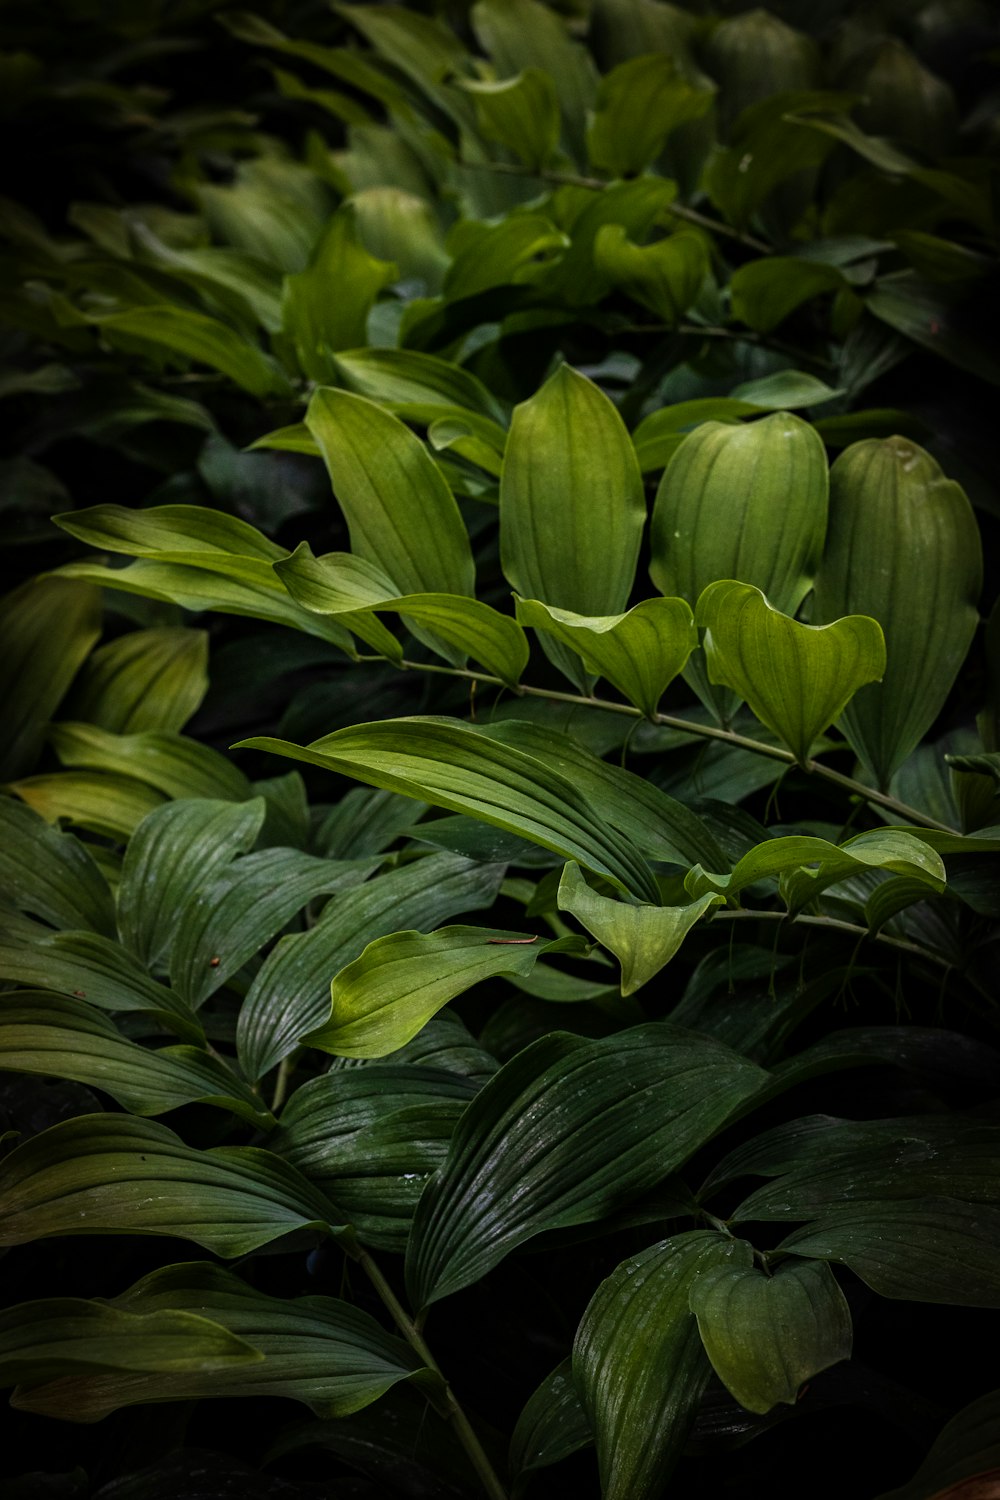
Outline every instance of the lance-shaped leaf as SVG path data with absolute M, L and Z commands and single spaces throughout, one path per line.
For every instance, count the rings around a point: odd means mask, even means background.
M 850 1357 L 852 1348 L 852 1322 L 847 1302 L 829 1267 L 824 1262 L 782 1265 L 770 1276 L 751 1266 L 715 1266 L 704 1269 L 690 1287 L 690 1306 L 697 1318 L 702 1341 L 715 1371 L 742 1406 L 762 1414 L 780 1402 L 795 1404 L 802 1384 L 833 1364 Z
M 565 364 L 528 400 L 515 409 L 504 458 L 500 487 L 500 546 L 504 574 L 519 595 L 584 615 L 600 616 L 624 610 L 632 587 L 645 512 L 641 475 L 628 433 L 612 402 L 590 381 Z M 557 642 L 542 640 L 548 655 L 586 693 L 592 688 L 592 676 L 581 671 L 578 656 Z
M 616 177 L 638 176 L 658 158 L 669 135 L 680 125 L 703 116 L 711 105 L 715 88 L 706 79 L 700 88 L 679 75 L 674 55 L 650 48 L 646 55 L 632 57 L 612 69 L 600 84 L 593 119 L 586 137 L 591 165 Z
M 360 957 L 334 977 L 331 988 L 331 1016 L 325 1025 L 303 1038 L 305 1044 L 345 1057 L 382 1058 L 409 1042 L 444 1004 L 482 980 L 502 973 L 528 974 L 539 956 L 570 944 L 571 938 L 547 944 L 530 935 L 458 925 L 427 934 L 411 931 L 398 932 L 371 943 Z
M 516 1494 L 535 1470 L 557 1463 L 594 1441 L 589 1420 L 573 1382 L 571 1362 L 568 1357 L 546 1376 L 529 1398 L 519 1416 L 511 1438 L 509 1458 Z
M 816 584 L 813 619 L 821 623 L 855 610 L 875 617 L 884 629 L 888 661 L 881 685 L 867 687 L 845 712 L 842 728 L 855 751 L 883 787 L 937 717 L 965 657 L 978 622 L 977 602 L 982 583 L 982 549 L 977 522 L 961 486 L 945 477 L 935 460 L 913 443 L 896 437 L 881 441 L 873 439 L 850 446 L 831 470 L 831 527 Z
M 406 718 L 361 725 L 335 732 L 304 748 L 270 738 L 250 739 L 237 747 L 267 750 L 344 774 L 373 785 L 471 816 L 519 835 L 608 878 L 617 887 L 650 901 L 658 901 L 658 890 L 648 865 L 568 779 L 533 756 L 491 739 L 460 723 L 435 719 Z
M 445 1165 L 427 1187 L 418 1208 L 408 1252 L 407 1279 L 415 1307 L 422 1307 L 477 1280 L 514 1248 L 542 1231 L 591 1222 L 606 1216 L 671 1173 L 712 1136 L 737 1109 L 767 1084 L 771 1075 L 708 1037 L 654 1022 L 594 1042 L 554 1032 L 527 1047 L 488 1082 L 459 1121 Z
M 219 319 L 171 304 L 135 307 L 123 312 L 96 315 L 92 319 L 108 342 L 129 352 L 152 350 L 155 358 L 160 359 L 164 350 L 220 371 L 242 389 L 257 397 L 289 394 L 289 383 L 279 367 L 258 348 Z
M 598 1288 L 580 1321 L 573 1352 L 573 1375 L 594 1431 L 604 1500 L 652 1500 L 659 1495 L 682 1449 L 711 1372 L 688 1300 L 699 1276 L 717 1266 L 752 1264 L 752 1248 L 744 1241 L 724 1238 L 716 1232 L 698 1230 L 674 1236 L 621 1263 Z
M 515 77 L 498 81 L 464 81 L 459 85 L 474 98 L 478 128 L 484 138 L 509 148 L 526 167 L 543 168 L 558 145 L 560 132 L 560 109 L 552 77 L 538 68 L 526 68 Z
M 118 842 L 125 842 L 144 818 L 163 804 L 164 796 L 151 787 L 129 776 L 79 770 L 34 776 L 11 783 L 9 788 L 47 821 L 54 824 L 61 819 L 72 825 L 97 833 Z
M 197 1313 L 173 1309 L 131 1312 L 106 1303 L 62 1296 L 23 1303 L 0 1311 L 0 1385 L 34 1386 L 63 1377 L 90 1372 L 128 1371 L 133 1374 L 199 1372 L 216 1374 L 265 1358 L 249 1342 Z
M 782 411 L 742 427 L 707 421 L 687 437 L 669 462 L 658 489 L 651 525 L 651 578 L 665 595 L 684 597 L 693 607 L 708 584 L 721 579 L 735 579 L 761 589 L 776 608 L 793 615 L 807 594 L 819 562 L 827 523 L 828 475 L 824 446 L 810 424 Z M 693 656 L 685 676 L 703 700 L 720 716 L 729 717 L 736 706 L 732 696 L 712 691 L 703 662 Z
M 202 702 L 208 689 L 208 633 L 184 627 L 162 627 L 131 631 L 93 652 L 80 674 L 64 715 L 119 734 L 147 731 L 180 731 Z
M 600 228 L 594 243 L 595 265 L 612 283 L 670 327 L 675 326 L 695 301 L 710 267 L 710 254 L 705 237 L 694 230 L 685 229 L 647 245 L 637 245 L 630 241 L 622 225 L 610 224 Z
M 262 797 L 241 803 L 207 800 L 178 800 L 155 811 L 139 826 L 126 848 L 118 896 L 118 923 L 124 945 L 149 967 L 168 957 L 186 899 L 195 884 L 205 884 L 226 864 L 252 847 L 263 824 L 266 810 Z
M 240 1256 L 298 1229 L 336 1233 L 337 1212 L 326 1198 L 296 1170 L 269 1152 L 249 1147 L 228 1147 L 202 1151 L 186 1146 L 174 1132 L 152 1121 L 110 1114 L 75 1117 L 38 1134 L 16 1149 L 0 1164 L 0 1245 L 11 1246 L 53 1236 L 108 1233 L 158 1235 L 187 1238 L 222 1256 Z
M 560 880 L 558 898 L 559 908 L 572 914 L 600 943 L 617 957 L 621 966 L 621 994 L 628 995 L 641 988 L 675 956 L 688 932 L 711 907 L 722 904 L 724 898 L 714 893 L 701 895 L 689 905 L 676 907 L 627 904 L 601 895 L 588 886 L 578 865 L 568 862 Z
M 808 763 L 812 745 L 821 733 L 839 717 L 855 693 L 866 684 L 880 680 L 886 668 L 886 646 L 880 625 L 869 616 L 851 615 L 824 626 L 805 625 L 773 608 L 760 590 L 751 585 L 723 579 L 706 587 L 697 604 L 696 619 L 705 629 L 704 645 L 709 681 L 733 689 L 761 721 L 784 742 L 803 766 Z
M 471 657 L 511 686 L 515 685 L 528 661 L 529 649 L 524 633 L 515 621 L 475 599 L 460 594 L 413 594 L 400 596 L 389 578 L 375 565 L 349 554 L 330 554 L 316 559 L 307 543 L 302 543 L 288 559 L 275 565 L 275 569 L 293 598 L 305 608 L 328 615 L 365 611 L 398 613 L 430 631 L 434 639 L 447 643 L 449 659 Z M 390 656 L 400 658 L 402 647 L 390 636 Z
M 214 1265 L 194 1263 L 170 1266 L 150 1274 L 112 1302 L 111 1307 L 133 1317 L 185 1316 L 228 1331 L 232 1340 L 245 1341 L 259 1356 L 224 1369 L 115 1373 L 70 1376 L 14 1394 L 17 1407 L 75 1421 L 95 1421 L 122 1406 L 213 1397 L 280 1396 L 302 1401 L 323 1417 L 344 1417 L 365 1407 L 402 1380 L 414 1380 L 426 1391 L 438 1388 L 440 1379 L 424 1367 L 401 1340 L 386 1332 L 367 1312 L 330 1297 L 275 1298 L 250 1287 L 236 1276 Z
M 124 1038 L 109 1019 L 84 1001 L 31 992 L 6 995 L 0 1008 L 0 1066 L 7 1070 L 70 1079 L 103 1090 L 134 1115 L 153 1116 L 195 1101 L 227 1109 L 259 1127 L 270 1122 L 269 1112 L 250 1087 L 215 1056 L 191 1046 L 148 1048 Z
M 683 669 L 699 641 L 690 607 L 684 600 L 663 598 L 643 601 L 624 614 L 600 617 L 584 616 L 530 599 L 516 599 L 517 620 L 557 639 L 578 655 L 589 672 L 603 677 L 619 689 L 627 699 L 651 718 L 666 687 Z
M 0 800 L 0 891 L 15 907 L 62 928 L 90 929 L 110 936 L 114 929 L 113 901 L 106 880 L 84 844 L 70 834 L 53 827 L 23 803 L 4 796 Z
M 238 801 L 251 798 L 251 786 L 244 774 L 221 754 L 196 740 L 174 733 L 159 731 L 118 734 L 87 723 L 65 722 L 53 726 L 49 738 L 62 766 L 110 773 L 131 777 L 170 798 L 212 798 Z
M 335 363 L 339 379 L 351 392 L 368 398 L 406 420 L 427 423 L 444 414 L 464 410 L 498 422 L 504 419 L 504 407 L 470 371 L 449 361 L 427 353 L 405 349 L 364 347 L 337 354 Z
M 1000 1307 L 1000 1267 L 995 1250 L 1000 1234 L 1000 1210 L 943 1196 L 914 1201 L 882 1202 L 855 1202 L 833 1210 L 788 1236 L 778 1247 L 784 1253 L 845 1264 L 879 1295 L 904 1300 L 990 1308 Z
M 354 348 L 365 343 L 368 315 L 380 291 L 399 277 L 396 265 L 375 258 L 361 241 L 355 205 L 346 202 L 332 217 L 307 269 L 285 279 L 282 303 L 283 330 L 291 338 L 301 370 L 311 381 L 324 382 L 336 377 L 335 351 Z
M 921 881 L 925 893 L 945 888 L 945 868 L 940 856 L 919 838 L 900 829 L 878 829 L 858 835 L 839 846 L 818 837 L 797 835 L 773 838 L 756 846 L 739 860 L 729 875 L 714 875 L 696 866 L 685 876 L 685 888 L 696 897 L 710 890 L 731 897 L 758 881 L 781 876 L 781 891 L 790 910 L 798 909 L 828 886 L 866 869 L 883 869 Z

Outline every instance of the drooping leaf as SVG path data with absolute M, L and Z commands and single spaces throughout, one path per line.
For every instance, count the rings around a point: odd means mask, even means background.
M 628 296 L 649 310 L 670 329 L 676 325 L 696 300 L 710 268 L 710 254 L 705 238 L 697 231 L 685 229 L 646 245 L 638 245 L 629 241 L 622 226 L 610 223 L 599 230 L 594 243 L 594 257 L 597 268 Z
M 684 1444 L 711 1371 L 688 1299 L 701 1274 L 713 1268 L 752 1263 L 749 1244 L 699 1229 L 671 1237 L 624 1262 L 599 1286 L 582 1317 L 573 1350 L 573 1374 L 594 1432 L 603 1494 L 607 1500 L 651 1500 L 660 1494 Z
M 771 256 L 750 262 L 734 271 L 731 283 L 732 315 L 758 332 L 768 332 L 776 327 L 801 305 L 822 294 L 840 291 L 849 284 L 840 268 L 823 262 L 790 256 Z
M 468 369 L 430 354 L 406 349 L 363 347 L 338 353 L 335 363 L 338 378 L 351 392 L 368 398 L 406 420 L 428 423 L 442 413 L 465 410 L 499 422 L 504 416 L 504 407 Z
M 841 715 L 855 693 L 866 684 L 880 681 L 886 669 L 886 648 L 881 626 L 869 616 L 850 615 L 823 626 L 804 625 L 771 606 L 758 587 L 733 581 L 718 581 L 706 587 L 697 604 L 696 621 L 705 628 L 704 644 L 709 682 L 733 689 L 759 719 L 787 745 L 801 765 L 807 765 L 815 739 Z
M 496 81 L 463 81 L 462 86 L 474 99 L 478 127 L 484 138 L 509 148 L 526 167 L 533 168 L 545 167 L 558 143 L 561 125 L 558 99 L 552 76 L 538 68 L 528 67 L 513 78 Z
M 285 280 L 282 304 L 283 329 L 291 339 L 303 374 L 315 382 L 328 382 L 336 377 L 335 352 L 355 348 L 365 345 L 368 314 L 381 290 L 398 277 L 397 267 L 371 255 L 361 240 L 354 204 L 346 203 L 333 215 L 307 269 Z
M 107 837 L 116 842 L 125 842 L 144 818 L 163 804 L 164 796 L 146 783 L 126 775 L 83 770 L 66 771 L 28 777 L 10 784 L 9 789 L 52 825 L 63 819 L 70 824 Z
M 167 731 L 146 731 L 118 734 L 87 723 L 63 722 L 52 727 L 49 738 L 62 766 L 129 777 L 170 798 L 192 798 L 246 800 L 251 796 L 250 783 L 241 771 L 218 752 L 197 740 Z
M 844 714 L 842 727 L 850 743 L 883 788 L 938 715 L 967 652 L 978 621 L 977 602 L 982 580 L 982 552 L 978 527 L 966 495 L 920 447 L 901 438 L 871 439 L 849 447 L 831 470 L 831 526 L 816 584 L 813 619 L 820 624 L 848 612 L 870 614 L 883 626 L 888 661 L 882 683 L 865 688 Z
M 669 135 L 680 125 L 703 116 L 711 106 L 714 91 L 706 78 L 702 87 L 680 75 L 675 58 L 666 51 L 650 52 L 619 63 L 601 82 L 587 140 L 591 165 L 616 177 L 629 177 L 641 173 L 658 158 Z
M 572 1379 L 571 1361 L 568 1357 L 546 1376 L 529 1398 L 518 1417 L 510 1442 L 510 1465 L 516 1493 L 535 1470 L 557 1463 L 593 1441 L 590 1424 Z
M 162 353 L 209 366 L 225 375 L 243 390 L 260 398 L 288 393 L 288 381 L 277 366 L 259 348 L 218 319 L 174 305 L 148 305 L 110 314 L 99 314 L 93 319 L 104 338 L 114 345 L 128 351 L 151 350 L 155 358 L 162 358 Z
M 824 1262 L 780 1265 L 772 1276 L 752 1266 L 720 1266 L 703 1269 L 691 1286 L 690 1307 L 696 1316 L 703 1345 L 717 1374 L 744 1408 L 763 1414 L 780 1402 L 795 1404 L 802 1385 L 821 1371 L 852 1355 L 852 1325 L 849 1307 L 830 1269 Z
M 117 734 L 133 734 L 145 731 L 180 731 L 200 705 L 208 689 L 208 638 L 205 632 L 183 627 L 163 627 L 129 632 L 92 653 L 78 677 L 65 717 L 81 720 Z
M 59 928 L 89 929 L 110 937 L 114 930 L 114 910 L 110 891 L 100 870 L 84 844 L 74 836 L 49 825 L 43 818 L 15 798 L 1 797 L 0 802 L 0 891 L 14 906 Z

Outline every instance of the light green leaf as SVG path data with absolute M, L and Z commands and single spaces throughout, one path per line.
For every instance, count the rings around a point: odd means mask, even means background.
M 587 139 L 590 163 L 614 177 L 637 176 L 658 159 L 669 135 L 680 125 L 703 116 L 711 106 L 714 90 L 706 78 L 704 87 L 695 86 L 679 74 L 676 59 L 666 52 L 652 52 L 623 61 L 602 79 Z
M 78 678 L 65 712 L 69 718 L 82 720 L 118 734 L 152 731 L 180 731 L 202 702 L 208 690 L 208 633 L 184 627 L 162 627 L 130 632 L 92 652 Z
M 632 905 L 600 895 L 588 886 L 577 864 L 567 863 L 560 881 L 558 899 L 559 909 L 570 912 L 605 947 L 617 957 L 621 965 L 621 994 L 628 995 L 640 989 L 674 957 L 688 932 L 709 909 L 722 903 L 723 897 L 714 893 L 699 895 L 691 905 L 675 907 Z
M 837 293 L 849 284 L 840 268 L 823 262 L 790 256 L 771 256 L 749 262 L 735 271 L 731 281 L 732 315 L 756 331 L 767 332 L 776 327 L 802 304 L 825 293 Z
M 118 842 L 126 841 L 145 817 L 163 804 L 164 796 L 148 785 L 126 775 L 79 770 L 34 776 L 10 784 L 10 789 L 48 822 L 54 824 L 61 818 L 71 824 L 108 837 Z
M 648 865 L 622 836 L 612 829 L 572 782 L 533 756 L 482 735 L 466 725 L 446 720 L 407 718 L 370 723 L 340 730 L 304 748 L 270 738 L 250 739 L 237 747 L 266 750 L 355 777 L 363 782 L 407 795 L 454 812 L 465 813 L 528 839 L 609 879 L 618 888 L 655 902 L 659 894 Z
M 169 798 L 216 798 L 234 801 L 245 800 L 251 796 L 251 786 L 245 775 L 216 751 L 198 741 L 175 733 L 154 731 L 117 734 L 88 723 L 63 722 L 53 726 L 48 737 L 62 766 L 131 777 Z
M 460 414 L 437 418 L 428 426 L 427 439 L 436 452 L 451 451 L 475 464 L 493 478 L 500 478 L 506 433 L 471 413 Z
M 366 885 L 336 896 L 311 931 L 282 938 L 263 962 L 242 1005 L 236 1030 L 240 1063 L 250 1078 L 259 1078 L 293 1050 L 307 1033 L 322 1025 L 330 1014 L 330 986 L 333 976 L 360 957 L 367 945 L 403 926 L 429 929 L 454 916 L 490 907 L 496 896 L 504 869 L 503 865 L 481 865 L 454 855 L 440 854 L 392 870 Z
M 665 238 L 640 246 L 629 241 L 622 226 L 611 224 L 600 228 L 594 242 L 594 257 L 597 268 L 628 296 L 651 311 L 669 327 L 675 326 L 695 301 L 710 267 L 709 249 L 704 236 L 693 230 L 683 229 Z
M 570 243 L 568 236 L 547 217 L 536 213 L 511 216 L 496 224 L 486 224 L 476 221 L 462 225 L 462 236 L 457 242 L 449 241 L 454 251 L 454 258 L 444 279 L 443 290 L 449 302 L 472 297 L 493 288 L 522 285 L 542 281 L 553 261 L 558 264 Z
M 547 164 L 558 144 L 561 124 L 558 98 L 551 74 L 530 66 L 513 78 L 500 81 L 463 81 L 461 87 L 473 96 L 479 130 L 485 139 L 508 147 L 528 168 L 541 168 Z
M 368 314 L 381 290 L 398 277 L 397 266 L 372 257 L 361 240 L 355 207 L 347 202 L 332 217 L 307 269 L 285 280 L 282 304 L 282 330 L 291 338 L 302 371 L 311 381 L 326 382 L 336 378 L 335 351 L 356 348 L 365 344 Z
M 818 406 L 845 394 L 842 389 L 833 388 L 810 373 L 792 369 L 787 369 L 742 383 L 732 389 L 731 398 L 753 403 L 765 409 L 778 410 Z
M 596 67 L 588 51 L 569 36 L 564 19 L 536 0 L 480 0 L 472 7 L 471 18 L 475 35 L 502 78 L 516 75 L 529 68 L 545 70 L 553 80 L 566 132 L 566 143 L 582 162 L 587 113 L 593 104 L 597 83 Z
M 915 834 L 900 829 L 877 829 L 855 836 L 840 846 L 815 836 L 793 835 L 773 838 L 760 844 L 741 857 L 729 875 L 714 875 L 697 866 L 685 876 L 685 888 L 695 896 L 711 890 L 732 897 L 758 881 L 781 876 L 781 893 L 791 911 L 796 911 L 827 887 L 866 869 L 882 869 L 920 881 L 925 895 L 944 888 L 946 872 L 940 856 Z
M 633 582 L 645 512 L 641 475 L 627 431 L 612 403 L 593 383 L 564 364 L 531 399 L 516 407 L 503 463 L 500 488 L 500 540 L 503 571 L 517 594 L 581 614 L 596 616 L 614 614 L 626 607 Z M 551 659 L 586 693 L 593 683 L 580 669 L 578 658 L 558 642 L 542 642 Z
M 136 307 L 124 312 L 96 315 L 92 319 L 108 342 L 129 352 L 152 350 L 154 358 L 162 358 L 162 352 L 220 371 L 242 389 L 259 398 L 289 394 L 289 383 L 277 366 L 258 348 L 218 319 L 171 304 Z
M 0 893 L 16 907 L 59 928 L 88 929 L 109 936 L 114 932 L 114 909 L 109 887 L 85 845 L 70 834 L 53 827 L 23 803 L 10 797 L 0 797 Z
M 338 377 L 350 391 L 370 399 L 406 420 L 429 422 L 438 414 L 460 408 L 500 422 L 504 416 L 503 406 L 468 369 L 430 354 L 404 349 L 364 347 L 337 354 L 335 362 Z
M 704 642 L 709 682 L 732 688 L 760 720 L 784 742 L 803 766 L 808 763 L 812 745 L 821 733 L 842 714 L 853 695 L 865 684 L 881 680 L 886 668 L 886 647 L 880 625 L 868 616 L 851 615 L 822 626 L 807 626 L 773 608 L 757 587 L 732 581 L 719 581 L 708 586 L 699 599 L 695 619 L 706 631 Z
M 715 1371 L 742 1406 L 762 1414 L 780 1402 L 795 1404 L 802 1385 L 826 1368 L 851 1357 L 852 1325 L 848 1304 L 827 1264 L 811 1262 L 801 1265 L 782 1265 L 770 1276 L 752 1266 L 709 1266 L 700 1272 L 690 1288 L 690 1306 L 697 1318 L 702 1341 Z
M 697 1230 L 674 1236 L 623 1262 L 598 1288 L 579 1324 L 573 1354 L 573 1376 L 594 1431 L 604 1500 L 657 1500 L 682 1449 L 711 1372 L 689 1304 L 689 1294 L 698 1277 L 715 1267 L 751 1263 L 751 1247 L 743 1241 L 724 1238 L 716 1232 Z
M 164 1125 L 125 1116 L 107 1114 L 75 1117 L 43 1131 L 9 1154 L 0 1166 L 0 1245 L 11 1246 L 59 1235 L 126 1233 L 188 1238 L 221 1256 L 237 1257 L 299 1229 L 335 1234 L 337 1214 L 327 1199 L 294 1169 L 270 1153 L 252 1147 L 225 1147 L 202 1151 L 190 1147 Z
M 0 758 L 0 778 L 7 780 L 32 770 L 48 725 L 71 682 L 101 634 L 101 605 L 99 591 L 82 582 L 48 577 L 31 580 L 7 596 L 0 605 L 0 629 L 4 643 L 0 674 L 5 724 L 5 748 Z
M 896 437 L 883 441 L 872 439 L 850 446 L 831 470 L 831 529 L 816 582 L 813 618 L 819 624 L 848 611 L 869 614 L 880 622 L 886 638 L 887 666 L 880 685 L 867 687 L 847 709 L 841 728 L 882 788 L 937 718 L 968 650 L 978 622 L 977 600 L 982 586 L 982 545 L 973 510 L 959 485 L 945 477 L 935 460 L 913 443 Z
M 650 1023 L 592 1042 L 555 1031 L 524 1049 L 485 1085 L 459 1121 L 445 1165 L 426 1188 L 416 1215 L 408 1253 L 407 1280 L 415 1307 L 425 1306 L 479 1279 L 511 1250 L 543 1231 L 600 1220 L 670 1174 L 717 1132 L 738 1108 L 766 1085 L 770 1075 L 714 1040 L 661 1023 Z
M 647 599 L 624 614 L 599 617 L 583 616 L 529 599 L 516 599 L 517 621 L 555 637 L 581 657 L 588 671 L 609 681 L 631 702 L 652 718 L 667 686 L 680 673 L 699 641 L 690 607 L 683 599 Z
M 820 559 L 827 518 L 828 474 L 824 446 L 812 428 L 794 415 L 777 413 L 743 427 L 706 422 L 685 440 L 668 464 L 658 490 L 652 518 L 650 575 L 663 594 L 685 598 L 693 607 L 708 584 L 728 577 L 761 589 L 776 608 L 793 615 L 806 596 Z M 685 675 L 701 699 L 723 720 L 736 708 L 732 696 L 712 691 L 703 662 L 692 659 Z
M 593 307 L 608 293 L 611 284 L 606 273 L 596 268 L 594 252 L 596 237 L 604 225 L 621 225 L 630 241 L 640 245 L 677 194 L 677 184 L 665 178 L 642 176 L 633 181 L 610 184 L 599 193 L 573 188 L 562 189 L 563 195 L 579 194 L 578 203 L 567 201 L 565 205 L 569 210 L 571 243 L 565 254 L 540 282 L 544 292 L 571 308 Z

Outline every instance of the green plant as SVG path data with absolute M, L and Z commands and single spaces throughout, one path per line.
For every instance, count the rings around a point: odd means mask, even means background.
M 900 1368 L 888 1346 L 892 1302 L 994 1313 L 1000 1302 L 995 953 L 1000 816 L 994 494 L 986 442 L 966 406 L 998 368 L 979 327 L 994 295 L 991 131 L 981 97 L 956 99 L 924 62 L 968 17 L 835 7 L 806 34 L 768 10 L 721 18 L 648 0 L 485 0 L 470 8 L 337 5 L 321 18 L 293 7 L 106 17 L 66 3 L 86 43 L 73 61 L 20 17 L 10 67 L 25 116 L 88 112 L 95 202 L 11 205 L 5 391 L 29 436 L 8 463 L 25 580 L 4 602 L 10 736 L 0 817 L 0 1061 L 9 1072 L 0 1233 L 14 1276 L 0 1323 L 0 1362 L 18 1411 L 87 1424 L 131 1406 L 169 1402 L 170 1419 L 116 1460 L 93 1438 L 74 1494 L 196 1493 L 194 1467 L 248 1493 L 541 1494 L 568 1473 L 581 1492 L 622 1500 L 742 1483 L 728 1452 L 770 1451 L 771 1488 L 798 1493 L 802 1451 L 860 1401 L 900 1433 L 864 1494 L 898 1483 L 956 1407 L 972 1399 L 903 1495 L 924 1500 L 997 1463 L 985 1373 L 972 1366 L 957 1395 Z M 146 85 L 108 83 L 193 40 L 205 56 L 174 102 Z M 252 1397 L 263 1425 L 249 1443 L 208 1413 Z M 79 1237 L 119 1251 L 109 1282 Z M 831 1441 L 823 1495 L 846 1492 Z M 279 1396 L 305 1403 L 313 1420 L 291 1426 Z

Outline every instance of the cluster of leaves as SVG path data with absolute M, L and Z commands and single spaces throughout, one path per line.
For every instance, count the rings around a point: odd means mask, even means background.
M 977 1 L 713 11 L 656 0 L 478 0 L 474 5 L 108 4 L 59 0 L 59 26 L 28 4 L 5 7 L 4 104 L 26 143 L 17 195 L 2 206 L 1 392 L 18 438 L 3 460 L 2 526 L 21 581 L 2 602 L 7 735 L 0 802 L 0 1237 L 7 1272 L 0 1363 L 22 1430 L 20 1496 L 441 1496 L 576 1493 L 622 1500 L 747 1487 L 798 1495 L 807 1453 L 816 1494 L 875 1493 L 919 1470 L 890 1500 L 962 1494 L 999 1465 L 1000 1398 L 957 1341 L 1000 1309 L 1000 1056 L 993 989 L 1000 885 L 1000 628 L 995 461 L 975 401 L 996 384 L 996 23 Z M 883 1452 L 861 1486 L 848 1456 L 868 1423 Z M 167 1402 L 153 1426 L 112 1413 Z

